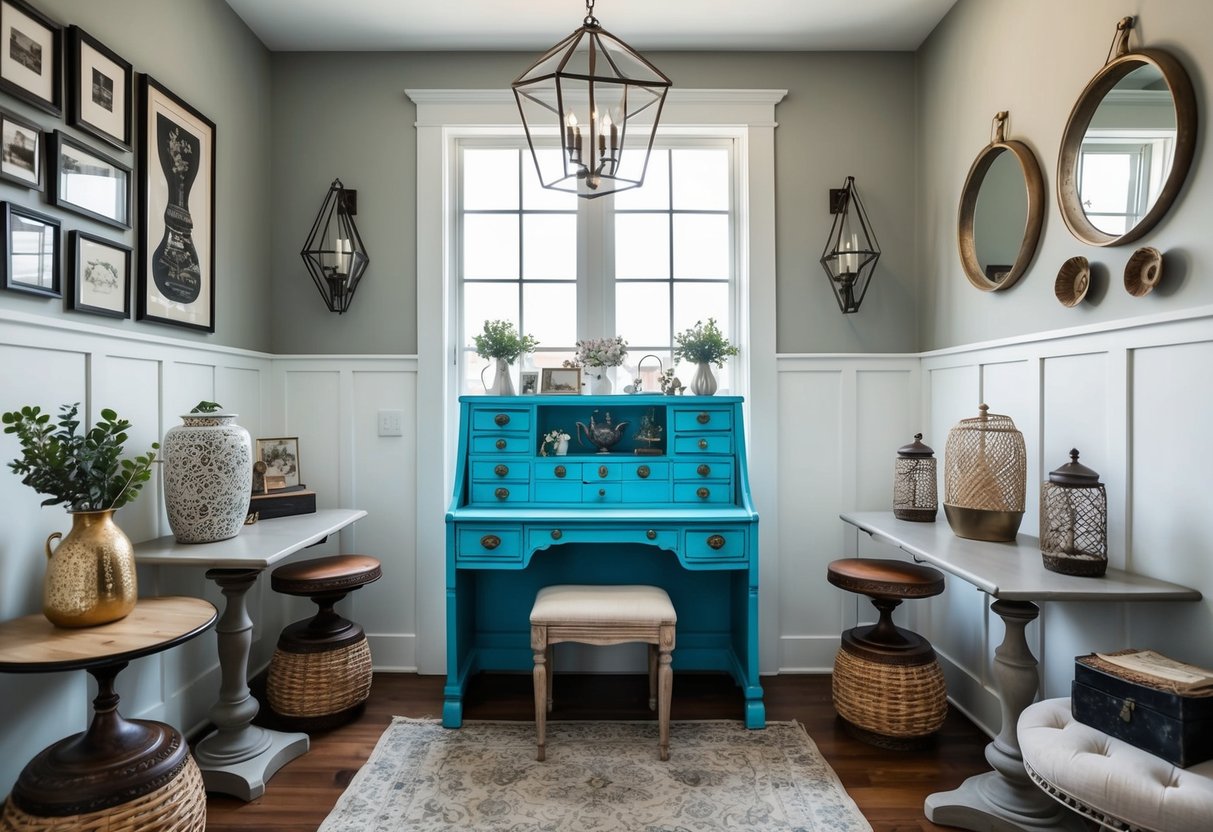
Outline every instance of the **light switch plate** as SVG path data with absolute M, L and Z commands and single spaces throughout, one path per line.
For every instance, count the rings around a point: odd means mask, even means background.
M 403 436 L 403 411 L 399 410 L 378 410 L 378 436 Z

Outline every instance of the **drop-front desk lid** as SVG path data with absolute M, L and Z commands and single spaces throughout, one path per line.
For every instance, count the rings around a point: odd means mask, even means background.
M 460 506 L 447 512 L 447 521 L 471 522 L 482 521 L 490 522 L 506 520 L 544 523 L 549 522 L 596 524 L 615 522 L 656 522 L 667 521 L 715 523 L 728 522 L 753 522 L 758 520 L 758 513 L 743 507 L 728 504 L 708 507 L 618 508 L 600 506 L 584 507 L 545 507 L 531 503 L 522 507 Z

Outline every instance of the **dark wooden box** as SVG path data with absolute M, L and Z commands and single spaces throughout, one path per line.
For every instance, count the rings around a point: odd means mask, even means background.
M 259 519 L 265 519 L 316 512 L 316 496 L 314 491 L 303 489 L 292 490 L 253 495 L 250 500 L 249 513 L 258 513 Z
M 1213 696 L 1184 696 L 1162 687 L 1127 679 L 1087 661 L 1094 657 L 1081 656 L 1076 659 L 1074 680 L 1072 686 L 1072 714 L 1076 720 L 1162 758 L 1182 768 L 1197 764 L 1213 757 Z

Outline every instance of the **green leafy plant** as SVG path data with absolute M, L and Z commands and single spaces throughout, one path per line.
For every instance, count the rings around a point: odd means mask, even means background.
M 198 403 L 191 411 L 191 413 L 213 413 L 222 411 L 222 407 L 219 403 L 203 400 Z
M 532 335 L 519 335 L 512 323 L 501 320 L 485 320 L 482 334 L 475 335 L 473 339 L 477 355 L 482 358 L 493 359 L 505 359 L 510 365 L 523 354 L 534 351 L 539 342 Z
M 159 444 L 153 442 L 150 451 L 132 458 L 120 459 L 130 424 L 110 409 L 102 409 L 100 420 L 85 432 L 79 433 L 78 404 L 61 405 L 59 419 L 52 424 L 50 414 L 42 412 L 38 406 L 28 406 L 0 415 L 6 433 L 15 434 L 20 441 L 22 456 L 7 465 L 22 478 L 22 483 L 49 497 L 41 505 L 65 504 L 70 511 L 87 511 L 117 509 L 133 500 L 149 478 Z
M 730 343 L 717 326 L 714 318 L 709 318 L 706 324 L 698 320 L 694 326 L 675 335 L 675 347 L 672 354 L 676 360 L 683 360 L 693 363 L 713 363 L 719 368 L 723 369 L 724 359 L 738 354 L 738 348 Z

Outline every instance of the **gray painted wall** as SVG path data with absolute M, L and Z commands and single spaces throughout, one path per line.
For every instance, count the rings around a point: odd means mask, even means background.
M 921 349 L 930 349 L 1191 308 L 1213 303 L 1213 283 L 1205 278 L 1213 264 L 1207 217 L 1213 205 L 1213 168 L 1205 157 L 1213 44 L 1206 34 L 1213 25 L 1213 6 L 1204 0 L 1139 0 L 1118 6 L 1097 0 L 1000 0 L 960 0 L 918 52 L 918 192 Z M 1195 160 L 1185 187 L 1164 219 L 1143 238 L 1129 245 L 1098 248 L 1077 241 L 1065 226 L 1056 204 L 1056 168 L 1060 138 L 1072 107 L 1090 78 L 1102 67 L 1119 18 L 1127 13 L 1138 17 L 1129 48 L 1153 47 L 1168 50 L 1184 64 L 1195 86 L 1199 125 Z M 983 293 L 968 285 L 957 254 L 956 213 L 968 166 L 988 141 L 990 118 L 1003 108 L 1010 111 L 1007 138 L 1025 141 L 1036 153 L 1046 179 L 1047 211 L 1038 253 L 1026 274 L 1006 292 Z M 1164 275 L 1158 289 L 1144 298 L 1133 298 L 1123 290 L 1123 267 L 1138 246 L 1154 246 L 1164 253 Z M 1062 262 L 1079 254 L 1092 261 L 1092 287 L 1085 301 L 1071 310 L 1059 305 L 1052 286 Z
M 274 304 L 273 349 L 274 353 L 409 354 L 416 351 L 415 164 L 414 107 L 402 91 L 407 88 L 506 88 L 534 54 L 455 53 L 363 54 L 295 53 L 273 55 L 272 247 Z M 678 52 L 647 55 L 679 86 L 690 88 L 777 88 L 790 90 L 776 111 L 778 349 L 782 352 L 899 352 L 916 348 L 915 223 L 914 71 L 912 54 L 844 53 L 747 53 L 703 54 Z M 358 190 L 358 224 L 372 261 L 349 312 L 340 318 L 327 310 L 306 274 L 298 254 L 333 177 Z M 840 187 L 847 175 L 854 175 L 884 253 L 860 314 L 841 315 L 818 262 L 829 228 L 828 189 Z
M 132 64 L 136 73 L 147 73 L 216 123 L 216 332 L 212 335 L 175 327 L 68 312 L 64 301 L 0 291 L 0 308 L 47 317 L 70 315 L 90 324 L 267 351 L 272 344 L 266 321 L 270 298 L 268 239 L 274 210 L 268 162 L 275 149 L 270 144 L 270 54 L 225 3 L 152 0 L 107 0 L 103 3 L 74 0 L 37 0 L 35 5 L 60 24 L 76 24 Z M 62 219 L 61 266 L 66 278 L 69 229 L 79 229 L 128 245 L 137 250 L 136 230 L 120 230 L 49 205 L 46 194 L 0 183 L 0 199 L 31 207 Z M 2 105 L 30 118 L 46 130 L 61 129 L 137 171 L 136 154 L 105 147 L 102 142 L 66 125 L 65 115 L 57 118 L 5 95 Z M 132 226 L 138 212 L 132 203 Z M 133 269 L 132 284 L 138 283 Z

